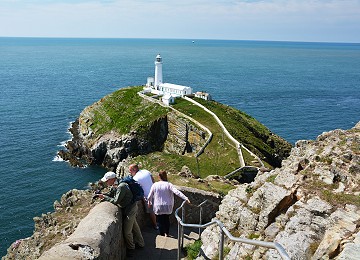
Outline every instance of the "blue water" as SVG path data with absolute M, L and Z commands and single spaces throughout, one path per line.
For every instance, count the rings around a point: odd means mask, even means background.
M 0 38 L 0 179 L 0 255 L 5 255 L 8 247 L 17 239 L 28 237 L 32 234 L 34 226 L 32 218 L 53 210 L 53 202 L 60 198 L 62 194 L 73 188 L 86 189 L 88 182 L 97 180 L 106 170 L 96 167 L 89 167 L 84 169 L 72 168 L 67 163 L 54 160 L 57 152 L 70 136 L 67 130 L 70 123 L 75 120 L 83 108 L 119 88 L 146 83 L 146 77 L 154 75 L 154 58 L 160 52 L 163 58 L 163 73 L 165 82 L 192 86 L 196 91 L 203 90 L 211 93 L 215 100 L 239 109 L 253 116 L 273 131 L 293 143 L 300 139 L 314 139 L 323 132 L 338 128 L 345 129 L 353 127 L 360 119 L 360 44 L 231 41 L 197 40 L 193 43 L 189 40 L 111 39 L 76 39 Z

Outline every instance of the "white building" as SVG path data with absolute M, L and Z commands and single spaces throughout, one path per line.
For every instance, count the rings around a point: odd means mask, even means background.
M 154 87 L 154 78 L 153 77 L 149 77 L 147 78 L 147 82 L 146 86 L 149 87 Z
M 175 97 L 170 94 L 166 93 L 168 94 L 164 94 L 162 98 L 162 102 L 166 105 L 169 105 L 174 103 Z
M 155 74 L 154 78 L 152 77 L 148 77 L 146 86 L 145 91 L 153 93 L 157 95 L 162 95 L 171 94 L 172 98 L 193 94 L 192 92 L 192 88 L 191 87 L 174 84 L 168 83 L 163 83 L 162 64 L 162 58 L 159 53 L 155 59 Z M 166 101 L 169 98 L 165 98 Z
M 164 83 L 159 85 L 159 90 L 165 93 L 173 94 L 175 96 L 183 96 L 192 94 L 192 88 L 190 87 L 179 85 L 168 83 Z
M 197 92 L 195 93 L 195 97 L 196 97 L 206 100 L 212 100 L 212 98 L 210 94 L 206 92 Z

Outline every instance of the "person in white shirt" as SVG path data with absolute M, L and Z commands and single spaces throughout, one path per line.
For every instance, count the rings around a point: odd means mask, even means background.
M 187 197 L 172 184 L 167 180 L 167 174 L 164 170 L 159 173 L 159 181 L 154 183 L 151 188 L 148 197 L 148 201 L 149 207 L 152 203 L 154 213 L 155 213 L 160 235 L 165 236 L 169 235 L 170 222 L 169 218 L 173 211 L 174 203 L 174 194 L 186 201 L 190 204 L 188 197 Z
M 140 170 L 137 164 L 131 164 L 129 167 L 129 171 L 135 181 L 136 181 L 140 184 L 144 191 L 144 200 L 143 200 L 146 213 L 149 213 L 150 219 L 154 228 L 158 229 L 156 221 L 156 217 L 151 207 L 146 206 L 148 205 L 147 198 L 154 181 L 153 177 L 149 171 L 144 169 Z

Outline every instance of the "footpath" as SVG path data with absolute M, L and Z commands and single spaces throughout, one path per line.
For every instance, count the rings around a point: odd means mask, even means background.
M 145 243 L 145 247 L 140 249 L 136 249 L 132 257 L 128 257 L 125 259 L 130 260 L 144 259 L 149 260 L 173 260 L 177 259 L 178 242 L 177 237 L 177 224 L 172 224 L 170 228 L 170 237 L 159 236 L 158 231 L 149 226 L 143 227 L 142 232 Z M 184 234 L 184 246 L 190 243 L 194 243 L 197 238 L 198 240 L 198 234 L 194 232 L 191 232 L 185 229 Z M 184 252 L 181 252 L 181 259 L 186 259 Z
M 241 148 L 245 150 L 262 166 L 260 167 L 264 167 L 264 164 L 261 159 L 241 143 L 234 138 L 228 131 L 222 122 L 215 113 L 214 113 L 196 101 L 188 97 L 184 96 L 182 98 L 198 106 L 211 115 L 212 115 L 222 129 L 222 130 L 227 137 L 232 141 L 238 154 L 241 168 L 246 166 L 244 158 L 242 152 Z M 207 131 L 209 135 L 209 139 L 208 140 L 205 144 L 200 153 L 197 154 L 197 156 L 200 155 L 205 148 L 211 140 L 213 135 L 209 129 L 191 117 L 188 116 L 177 110 L 171 106 L 166 105 L 162 102 L 153 98 L 149 97 L 144 94 L 138 91 L 138 95 L 147 100 L 154 103 L 158 103 L 160 105 L 171 109 L 182 115 L 197 124 L 206 131 Z

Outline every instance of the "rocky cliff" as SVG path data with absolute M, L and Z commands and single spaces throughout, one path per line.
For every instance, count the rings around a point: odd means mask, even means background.
M 60 156 L 75 166 L 82 166 L 86 164 L 97 164 L 114 171 L 119 163 L 125 159 L 148 154 L 157 151 L 181 156 L 186 155 L 194 157 L 201 150 L 211 134 L 201 128 L 201 124 L 191 121 L 177 112 L 162 106 L 154 99 L 149 97 L 143 98 L 137 94 L 143 87 L 131 87 L 121 89 L 105 97 L 82 111 L 79 117 L 72 125 L 70 130 L 73 136 L 72 140 L 67 143 L 67 149 L 59 152 Z M 249 116 L 237 110 L 223 107 L 220 103 L 212 102 L 212 106 L 226 119 L 227 124 L 242 142 L 246 142 L 254 153 L 268 162 L 273 162 L 269 166 L 276 166 L 283 158 L 287 156 L 291 148 L 291 144 L 273 134 L 264 126 Z M 220 136 L 213 143 L 222 143 L 218 145 L 212 144 L 205 151 L 204 156 L 216 155 L 221 163 L 228 165 L 219 155 L 231 154 L 231 149 L 235 153 L 235 149 L 223 145 L 225 141 L 222 133 L 216 130 L 215 136 Z M 220 175 L 224 175 L 234 170 L 238 167 L 237 159 L 235 154 L 232 167 Z M 205 112 L 201 119 L 212 118 Z M 188 165 L 194 171 L 197 166 Z M 213 160 L 215 158 L 209 158 L 201 161 Z M 277 140 L 272 142 L 269 146 L 269 140 Z M 231 109 L 231 119 L 228 114 Z M 193 115 L 199 111 L 192 111 Z M 193 165 L 199 162 L 193 161 Z
M 22 239 L 16 241 L 8 248 L 7 255 L 2 258 L 2 260 L 13 259 L 38 259 L 43 252 L 51 248 L 56 243 L 65 239 L 72 234 L 80 222 L 99 201 L 92 200 L 93 191 L 89 190 L 72 190 L 62 195 L 60 200 L 54 202 L 54 212 L 49 212 L 39 217 L 34 217 L 35 226 L 33 235 L 30 237 Z
M 143 99 L 136 94 L 139 89 L 135 88 L 123 89 L 104 98 L 83 110 L 79 117 L 71 126 L 70 131 L 73 136 L 72 140 L 67 142 L 67 151 L 63 150 L 58 153 L 64 159 L 68 161 L 74 166 L 82 166 L 85 164 L 94 164 L 101 165 L 108 169 L 113 170 L 117 167 L 118 163 L 129 157 L 134 157 L 156 151 L 162 151 L 182 155 L 186 153 L 193 153 L 199 150 L 205 142 L 206 134 L 190 121 L 180 117 L 173 112 L 155 103 Z M 127 108 L 127 113 L 134 115 L 133 119 L 126 115 L 124 111 L 117 111 L 120 109 L 115 107 L 117 102 L 121 102 Z M 123 92 L 129 92 L 133 95 L 129 101 L 122 97 Z M 107 127 L 108 124 L 114 124 L 114 127 Z M 112 103 L 109 110 L 107 103 Z M 120 124 L 126 127 L 115 127 Z M 151 117 L 145 114 L 150 113 Z M 98 122 L 101 117 L 101 123 Z
M 314 141 L 298 141 L 287 159 L 282 162 L 282 167 L 258 175 L 253 183 L 241 185 L 228 193 L 223 200 L 219 210 L 216 214 L 216 218 L 223 222 L 228 230 L 235 236 L 258 239 L 268 241 L 275 241 L 282 244 L 292 259 L 359 259 L 360 251 L 360 121 L 355 127 L 349 130 L 336 130 L 322 134 Z M 227 241 L 225 246 L 228 252 L 226 259 L 270 259 L 279 258 L 276 251 Z M 219 232 L 216 227 L 209 227 L 202 233 L 203 251 L 207 257 L 212 258 L 217 255 Z

